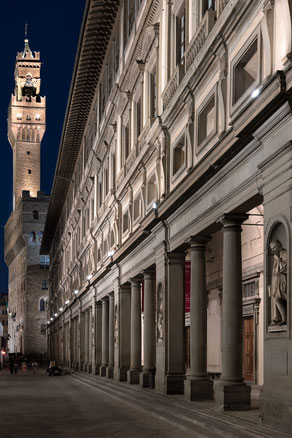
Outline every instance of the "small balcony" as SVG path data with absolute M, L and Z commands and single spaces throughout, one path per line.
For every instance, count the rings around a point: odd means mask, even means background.
M 175 93 L 184 75 L 184 70 L 185 65 L 183 64 L 179 64 L 174 71 L 165 88 L 162 94 L 163 106 L 163 111 L 167 107 Z
M 185 59 L 186 57 L 186 69 L 188 70 L 198 54 L 206 40 L 214 25 L 216 20 L 216 11 L 209 9 L 205 14 L 203 18 L 197 31 L 190 42 L 187 49 Z M 226 3 L 229 1 L 227 0 L 224 2 Z

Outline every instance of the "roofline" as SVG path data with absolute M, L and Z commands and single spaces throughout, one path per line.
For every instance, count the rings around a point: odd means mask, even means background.
M 96 38 L 93 44 L 86 41 L 86 32 L 91 33 L 96 36 L 96 30 L 92 30 L 92 22 L 96 25 L 99 20 L 110 11 L 110 19 L 107 25 L 107 33 L 103 28 L 103 34 L 109 38 L 119 2 L 119 0 L 87 0 L 85 7 L 78 43 L 77 50 L 66 108 L 60 143 L 49 206 L 44 230 L 44 234 L 41 249 L 41 254 L 49 254 L 54 236 L 63 208 L 63 202 L 67 194 L 71 181 L 86 124 L 86 120 L 77 123 L 79 111 L 89 111 L 94 95 L 91 88 L 94 87 L 94 92 L 98 82 L 100 67 L 103 62 L 107 47 L 107 45 L 98 46 L 98 39 Z M 82 51 L 89 51 L 85 44 L 89 44 L 91 52 L 100 56 L 82 58 Z M 93 68 L 95 74 L 93 79 L 88 75 L 89 65 Z M 84 86 L 84 82 L 88 82 L 85 92 L 81 93 L 81 98 L 76 93 L 77 90 L 82 91 Z M 70 123 L 77 132 L 78 137 L 70 132 Z M 89 13 L 92 8 L 92 14 Z

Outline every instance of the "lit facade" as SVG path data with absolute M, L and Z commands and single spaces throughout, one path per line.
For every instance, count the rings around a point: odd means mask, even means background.
M 8 113 L 8 138 L 13 151 L 13 210 L 5 226 L 4 257 L 9 270 L 8 286 L 9 290 L 9 313 L 8 324 L 10 353 L 37 354 L 45 354 L 47 350 L 46 328 L 47 320 L 49 256 L 40 256 L 40 248 L 49 199 L 40 189 L 40 167 L 41 143 L 46 127 L 46 98 L 40 96 L 40 86 L 41 82 L 40 73 L 41 64 L 39 52 L 32 52 L 26 37 L 24 51 L 17 54 L 15 68 L 15 90 L 11 97 Z
M 42 249 L 51 256 L 49 341 L 51 357 L 74 368 L 146 386 L 155 368 L 155 390 L 161 393 L 184 393 L 187 400 L 214 398 L 225 409 L 248 407 L 250 403 L 250 382 L 264 385 L 260 403 L 263 421 L 289 427 L 287 407 L 292 405 L 290 362 L 291 268 L 290 247 L 291 170 L 291 111 L 289 103 L 291 88 L 291 4 L 287 1 L 186 1 L 144 0 L 106 1 L 101 9 L 97 1 L 87 1 L 67 110 Z

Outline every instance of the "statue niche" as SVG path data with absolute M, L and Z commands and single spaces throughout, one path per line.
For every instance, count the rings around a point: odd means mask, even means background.
M 269 327 L 269 331 L 283 331 L 287 330 L 287 298 L 288 294 L 287 287 L 287 243 L 286 232 L 282 223 L 278 223 L 271 233 L 268 249 L 269 255 L 269 270 L 268 293 L 270 308 Z
M 158 287 L 157 294 L 157 311 L 156 315 L 157 329 L 157 342 L 163 342 L 164 336 L 164 324 L 163 299 L 163 294 L 161 282 Z

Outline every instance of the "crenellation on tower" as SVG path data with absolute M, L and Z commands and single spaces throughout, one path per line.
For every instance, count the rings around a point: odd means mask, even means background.
M 40 75 L 41 65 L 39 52 L 32 52 L 29 46 L 29 41 L 25 37 L 24 44 L 24 50 L 17 54 L 14 74 L 15 80 L 15 89 L 12 95 L 8 111 L 8 138 L 13 151 L 13 208 L 15 208 L 15 204 L 21 196 L 23 190 L 29 190 L 32 196 L 36 196 L 40 188 L 40 145 L 46 130 L 46 98 L 40 95 L 41 79 Z

